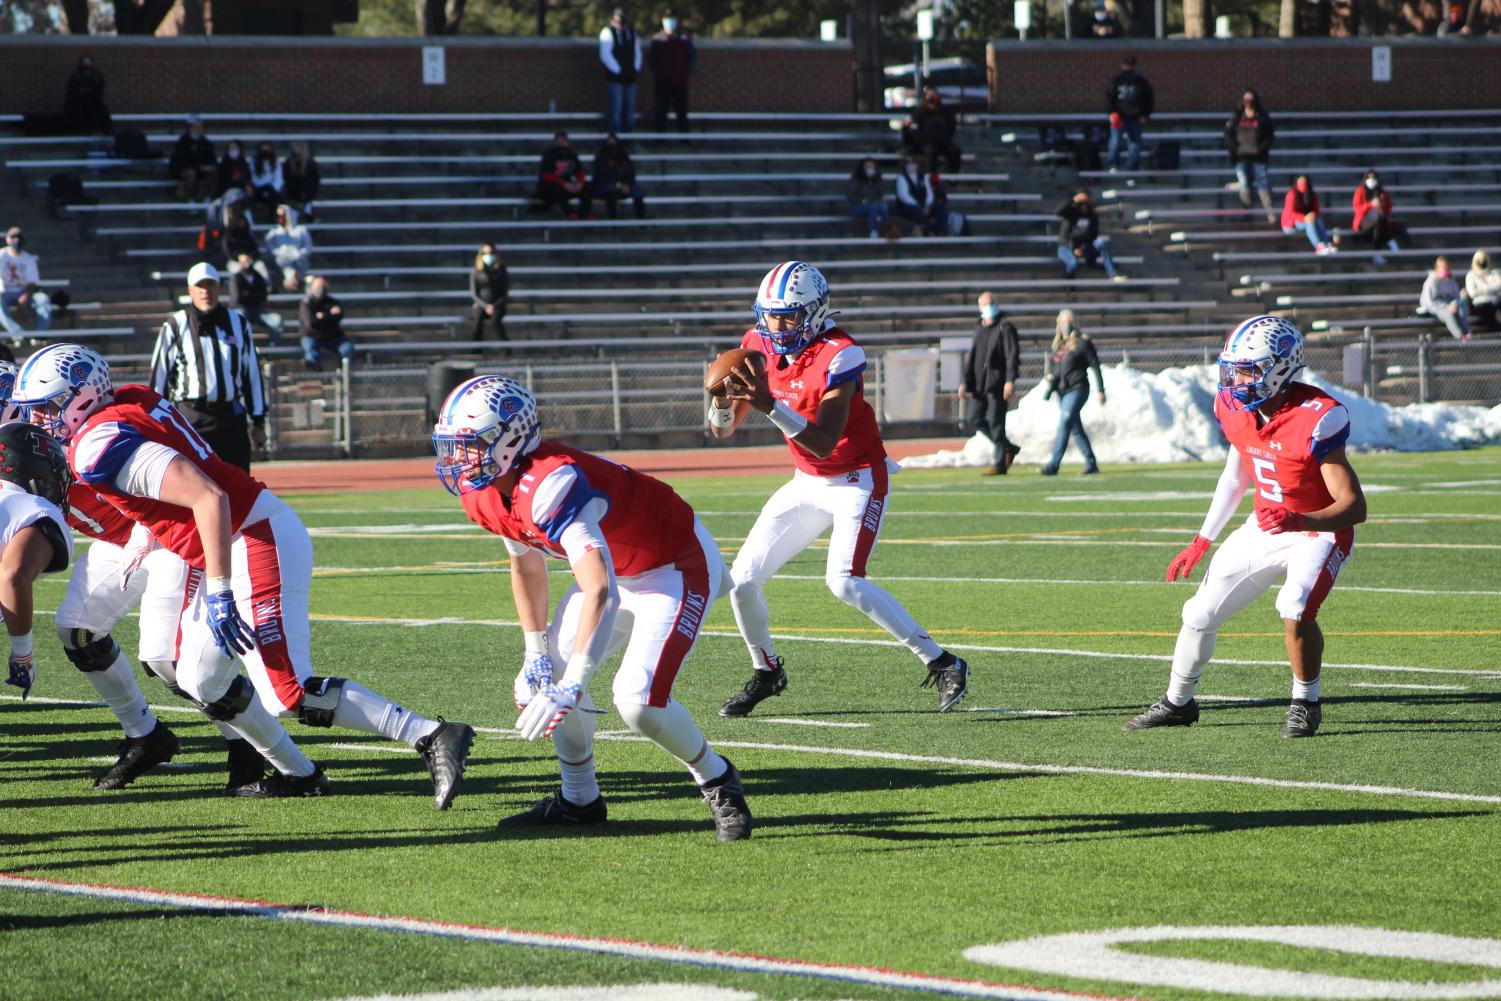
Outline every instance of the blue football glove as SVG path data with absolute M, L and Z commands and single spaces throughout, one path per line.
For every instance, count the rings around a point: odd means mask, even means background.
M 560 686 L 549 684 L 542 688 L 523 710 L 516 725 L 521 737 L 533 741 L 551 734 L 578 705 L 581 694 L 580 686 L 571 682 Z
M 33 653 L 20 656 L 12 654 L 9 659 L 6 683 L 21 689 L 23 701 L 27 698 L 35 680 L 36 670 Z
M 254 635 L 239 613 L 232 589 L 226 589 L 207 596 L 209 624 L 215 643 L 224 654 L 231 657 L 248 652 L 255 647 Z
M 552 662 L 547 652 L 527 652 L 523 665 L 514 682 L 514 698 L 518 712 L 527 706 L 540 690 L 553 684 L 554 679 Z

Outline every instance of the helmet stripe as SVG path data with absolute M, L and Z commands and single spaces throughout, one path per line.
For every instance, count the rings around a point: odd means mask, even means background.
M 761 297 L 769 299 L 775 297 L 771 291 L 776 285 L 778 277 L 782 275 L 784 270 L 788 266 L 785 262 L 776 266 L 767 276 L 761 290 Z
M 21 382 L 43 356 L 52 353 L 63 345 L 52 345 L 34 354 L 26 360 L 17 376 L 18 387 Z
M 780 285 L 775 298 L 780 299 L 785 298 L 786 288 L 793 274 L 802 266 L 802 262 L 796 261 L 788 263 L 785 271 L 782 276 Z
M 445 422 L 451 418 L 454 410 L 467 390 L 488 377 L 489 376 L 479 376 L 471 379 L 462 384 L 450 393 L 442 418 Z

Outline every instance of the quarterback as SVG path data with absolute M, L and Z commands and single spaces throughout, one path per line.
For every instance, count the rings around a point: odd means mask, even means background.
M 1285 625 L 1285 642 L 1292 669 L 1292 700 L 1280 735 L 1290 738 L 1313 737 L 1321 724 L 1320 678 L 1324 638 L 1315 618 L 1354 548 L 1354 527 L 1366 519 L 1366 500 L 1344 448 L 1351 428 L 1346 408 L 1328 393 L 1290 379 L 1303 365 L 1303 334 L 1286 319 L 1262 314 L 1244 321 L 1231 331 L 1219 359 L 1221 375 L 1214 411 L 1231 449 L 1200 532 L 1169 565 L 1166 580 L 1186 579 L 1231 518 L 1248 489 L 1256 491 L 1252 516 L 1228 537 L 1211 561 L 1198 591 L 1185 603 L 1166 696 L 1124 725 L 1125 730 L 1192 725 L 1200 716 L 1194 694 L 1199 677 L 1213 654 L 1219 626 L 1281 579 L 1275 605 Z
M 825 573 L 826 584 L 836 597 L 867 616 L 922 660 L 929 670 L 922 687 L 937 686 L 939 712 L 950 712 L 967 693 L 968 663 L 941 648 L 892 595 L 866 578 L 866 570 L 886 513 L 889 473 L 899 467 L 888 461 L 873 409 L 863 395 L 864 350 L 832 320 L 827 282 L 816 268 L 797 260 L 775 266 L 761 281 L 755 303 L 756 324 L 742 337 L 742 347 L 763 352 L 769 361 L 764 377 L 743 363 L 730 378 L 728 392 L 711 401 L 708 424 L 717 439 L 730 437 L 753 409 L 762 413 L 785 435 L 795 468 L 793 479 L 777 490 L 765 505 L 730 569 L 732 608 L 753 662 L 753 676 L 720 710 L 722 716 L 746 716 L 764 699 L 781 693 L 788 683 L 784 664 L 773 645 L 764 585 L 782 566 L 832 527 Z
M 510 558 L 512 592 L 525 640 L 524 664 L 514 683 L 518 732 L 528 741 L 551 735 L 560 762 L 561 788 L 528 811 L 502 820 L 499 827 L 595 825 L 608 819 L 593 760 L 594 720 L 589 683 L 598 666 L 625 647 L 612 687 L 613 702 L 624 722 L 686 766 L 710 807 L 721 842 L 750 837 L 752 819 L 736 767 L 713 750 L 686 709 L 670 697 L 674 680 L 695 646 L 704 617 L 726 587 L 727 573 L 717 546 L 687 503 L 662 481 L 589 453 L 542 439 L 535 400 L 523 384 L 493 374 L 474 378 L 455 388 L 444 403 L 433 432 L 439 478 L 477 525 L 502 537 Z M 546 556 L 567 561 L 575 581 L 555 606 L 549 626 Z

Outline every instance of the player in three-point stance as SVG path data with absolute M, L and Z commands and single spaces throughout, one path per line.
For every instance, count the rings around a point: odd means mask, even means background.
M 308 604 L 312 565 L 312 543 L 298 516 L 259 481 L 216 456 L 171 404 L 144 386 L 113 387 L 104 358 L 86 347 L 59 343 L 37 352 L 20 369 L 13 402 L 29 409 L 33 421 L 67 446 L 68 462 L 74 475 L 187 563 L 177 638 L 176 684 L 211 718 L 239 732 L 274 768 L 264 779 L 236 788 L 236 794 L 254 797 L 321 795 L 329 788 L 326 777 L 294 744 L 276 716 L 296 714 L 303 724 L 323 727 L 337 725 L 407 742 L 421 753 L 434 779 L 436 808 L 445 809 L 456 794 L 474 732 L 468 725 L 427 720 L 346 679 L 312 677 Z M 254 681 L 236 672 L 236 659 L 242 660 Z
M 722 716 L 747 716 L 759 702 L 786 689 L 785 665 L 773 646 L 764 585 L 784 565 L 832 526 L 824 580 L 835 596 L 871 619 L 922 660 L 929 672 L 922 685 L 937 685 L 940 712 L 949 712 L 967 693 L 968 663 L 941 648 L 892 595 L 866 578 L 866 568 L 886 513 L 889 473 L 898 468 L 888 460 L 873 410 L 863 395 L 864 350 L 831 319 L 827 281 L 815 267 L 792 260 L 774 267 L 761 282 L 755 303 L 756 325 L 745 332 L 740 346 L 765 353 L 769 362 L 763 379 L 743 362 L 731 378 L 727 394 L 712 399 L 708 419 L 715 438 L 729 438 L 753 409 L 765 414 L 786 437 L 795 467 L 794 477 L 769 498 L 731 567 L 732 607 L 755 669 L 749 682 L 719 709 Z
M 727 587 L 728 575 L 716 544 L 686 502 L 664 482 L 589 453 L 542 439 L 535 399 L 522 384 L 501 376 L 481 376 L 456 387 L 445 401 L 433 433 L 439 480 L 460 499 L 470 520 L 503 538 L 510 560 L 512 593 L 524 634 L 526 657 L 514 684 L 518 731 L 528 740 L 551 735 L 561 767 L 561 788 L 527 812 L 501 820 L 500 827 L 540 825 L 571 826 L 604 822 L 608 813 L 597 783 L 593 755 L 594 719 L 588 683 L 598 666 L 625 646 L 613 683 L 613 701 L 624 722 L 680 761 L 696 781 L 713 814 L 719 841 L 749 838 L 752 820 L 737 769 L 712 749 L 687 710 L 670 696 L 674 680 L 695 646 L 705 614 Z M 547 556 L 568 561 L 575 580 L 548 620 Z
M 1166 580 L 1186 579 L 1232 516 L 1248 488 L 1255 491 L 1253 515 L 1228 537 L 1211 561 L 1198 591 L 1183 605 L 1183 623 L 1174 652 L 1169 687 L 1164 698 L 1122 726 L 1127 730 L 1190 725 L 1200 717 L 1194 688 L 1214 649 L 1218 627 L 1282 578 L 1275 606 L 1285 623 L 1285 640 L 1293 674 L 1292 699 L 1280 736 L 1291 738 L 1312 737 L 1321 724 L 1320 679 L 1324 639 L 1315 617 L 1354 547 L 1354 526 L 1366 519 L 1366 502 L 1357 477 L 1345 453 L 1350 424 L 1345 406 L 1322 390 L 1290 379 L 1303 365 L 1303 335 L 1292 323 L 1264 314 L 1246 320 L 1231 331 L 1219 359 L 1221 377 L 1214 411 L 1231 449 L 1200 533 L 1169 565 Z

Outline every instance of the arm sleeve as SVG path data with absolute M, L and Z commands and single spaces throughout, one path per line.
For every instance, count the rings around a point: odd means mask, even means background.
M 1020 364 L 1020 351 L 1018 331 L 1009 321 L 1003 321 L 1001 336 L 1005 358 L 1005 382 L 1015 383 L 1019 380 Z
M 1425 280 L 1420 293 L 1419 309 L 1429 313 L 1435 312 L 1437 304 L 1434 297 L 1435 278 L 1430 274 Z
M 608 577 L 608 596 L 595 627 L 582 649 L 576 647 L 569 661 L 569 679 L 586 688 L 593 671 L 606 658 L 620 600 L 612 559 L 595 513 L 603 503 L 596 500 L 578 514 L 562 534 L 561 543 L 571 566 L 591 551 L 599 552 L 604 561 Z
M 479 270 L 471 268 L 469 275 L 469 290 L 473 305 L 478 306 L 486 305 L 478 293 L 478 282 Z
M 599 38 L 599 57 L 601 62 L 610 73 L 619 73 L 620 67 L 613 54 L 613 39 L 608 27 L 601 31 Z
M 1098 354 L 1092 342 L 1086 339 L 1084 343 L 1086 347 L 1089 370 L 1095 384 L 1096 391 L 1101 394 L 1105 394 L 1105 387 Z
M 1249 486 L 1249 481 L 1237 450 L 1232 445 L 1228 453 L 1225 467 L 1219 479 L 1199 534 L 1212 542 L 1216 539 L 1235 512 Z
M 904 204 L 916 207 L 917 203 L 911 192 L 910 184 L 904 174 L 898 175 L 895 181 L 895 190 L 897 199 Z
M 634 68 L 638 71 L 642 68 L 643 60 L 643 54 L 640 42 L 639 35 L 633 32 L 634 58 Z
M 590 514 L 596 522 L 602 519 L 608 510 L 608 504 L 603 496 L 594 491 L 582 471 L 573 465 L 563 465 L 549 473 L 535 488 L 531 505 L 532 520 L 546 535 L 549 540 L 560 544 L 566 530 L 578 519 Z
M 1150 83 L 1142 77 L 1139 83 L 1142 96 L 1140 111 L 1141 115 L 1145 117 L 1151 117 L 1154 112 L 1155 98 L 1154 92 Z
M 1342 406 L 1336 405 L 1323 415 L 1313 429 L 1310 439 L 1310 453 L 1317 459 L 1321 461 L 1331 452 L 1347 443 L 1350 431 L 1350 424 L 1347 410 Z
M 867 365 L 866 355 L 858 344 L 851 344 L 839 350 L 829 362 L 827 372 L 826 390 L 844 382 L 860 378 Z

